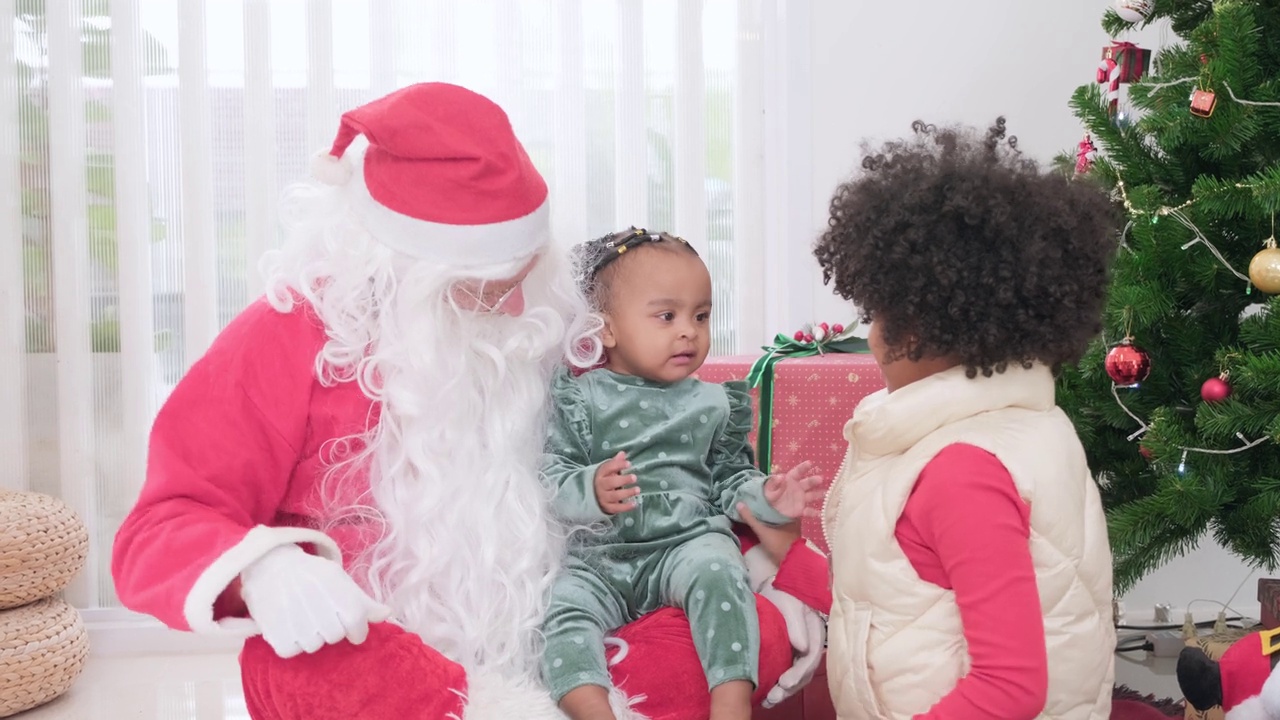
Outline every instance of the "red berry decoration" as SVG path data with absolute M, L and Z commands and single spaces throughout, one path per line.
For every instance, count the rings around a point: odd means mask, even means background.
M 793 337 L 796 342 L 803 342 L 805 338 L 805 334 L 803 330 L 797 330 Z
M 1139 446 L 1139 452 L 1142 457 L 1150 461 L 1153 457 L 1153 453 L 1148 447 L 1144 446 Z
M 832 327 L 832 331 L 834 335 L 839 335 L 843 333 L 845 329 L 842 324 L 837 324 Z
M 1210 403 L 1216 403 L 1221 402 L 1227 398 L 1231 392 L 1231 387 L 1223 378 L 1210 378 L 1203 383 L 1201 390 L 1201 396 L 1204 401 Z
M 829 325 L 827 323 L 823 322 L 824 323 L 820 323 L 819 327 L 825 332 L 823 333 L 829 333 L 831 329 Z
M 1117 385 L 1127 387 L 1133 387 L 1147 378 L 1151 368 L 1151 362 L 1148 353 L 1134 345 L 1126 339 L 1110 351 L 1106 357 L 1105 364 L 1106 372 Z
M 813 343 L 815 338 L 812 334 L 808 333 L 804 334 L 803 341 L 807 343 Z

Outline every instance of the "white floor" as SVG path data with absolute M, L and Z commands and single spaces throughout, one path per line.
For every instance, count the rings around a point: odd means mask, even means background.
M 241 690 L 235 654 L 210 654 L 206 655 L 165 655 L 138 657 L 91 657 L 85 671 L 68 694 L 44 706 L 17 716 L 21 720 L 248 720 Z M 1159 697 L 1180 697 L 1175 676 L 1173 659 L 1143 660 L 1143 653 L 1132 653 L 1127 656 L 1117 656 L 1116 682 Z
M 133 657 L 91 656 L 82 675 L 67 694 L 43 706 L 16 716 L 14 720 L 249 720 L 240 686 L 239 670 L 235 654 L 212 654 L 208 655 L 168 655 Z

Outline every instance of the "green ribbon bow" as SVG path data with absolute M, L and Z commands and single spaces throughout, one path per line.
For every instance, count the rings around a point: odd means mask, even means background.
M 829 353 L 865 353 L 870 351 L 866 339 L 854 337 L 835 337 L 824 341 L 804 342 L 778 333 L 773 345 L 762 347 L 766 354 L 754 362 L 745 380 L 750 388 L 760 387 L 759 402 L 760 421 L 757 436 L 758 468 L 767 473 L 772 473 L 771 454 L 772 416 L 774 381 L 774 366 L 785 359 L 807 357 Z

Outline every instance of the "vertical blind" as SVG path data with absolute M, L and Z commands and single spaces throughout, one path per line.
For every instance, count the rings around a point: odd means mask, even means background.
M 555 233 L 580 241 L 631 224 L 671 230 L 694 242 L 712 270 L 716 303 L 713 352 L 736 351 L 743 309 L 763 302 L 736 280 L 763 224 L 764 59 L 759 46 L 762 0 L 167 0 L 73 0 L 0 2 L 6 61 L 0 74 L 0 360 L 0 486 L 59 495 L 87 521 L 93 542 L 89 566 L 68 592 L 80 608 L 116 605 L 109 573 L 111 539 L 143 483 L 149 424 L 170 390 L 228 321 L 262 291 L 257 261 L 278 242 L 276 202 L 283 187 L 304 177 L 312 153 L 330 143 L 341 112 L 409 83 L 432 80 L 464 84 L 502 104 L 551 190 Z

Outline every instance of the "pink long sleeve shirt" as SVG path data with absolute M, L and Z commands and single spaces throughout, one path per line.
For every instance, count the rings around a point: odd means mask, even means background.
M 971 660 L 971 670 L 942 700 L 916 720 L 1015 720 L 1035 718 L 1043 709 L 1048 685 L 1047 655 L 1041 605 L 1030 550 L 1030 507 L 1019 495 L 1009 472 L 995 456 L 972 445 L 954 444 L 940 451 L 921 472 L 896 527 L 895 537 L 922 580 L 954 591 Z

